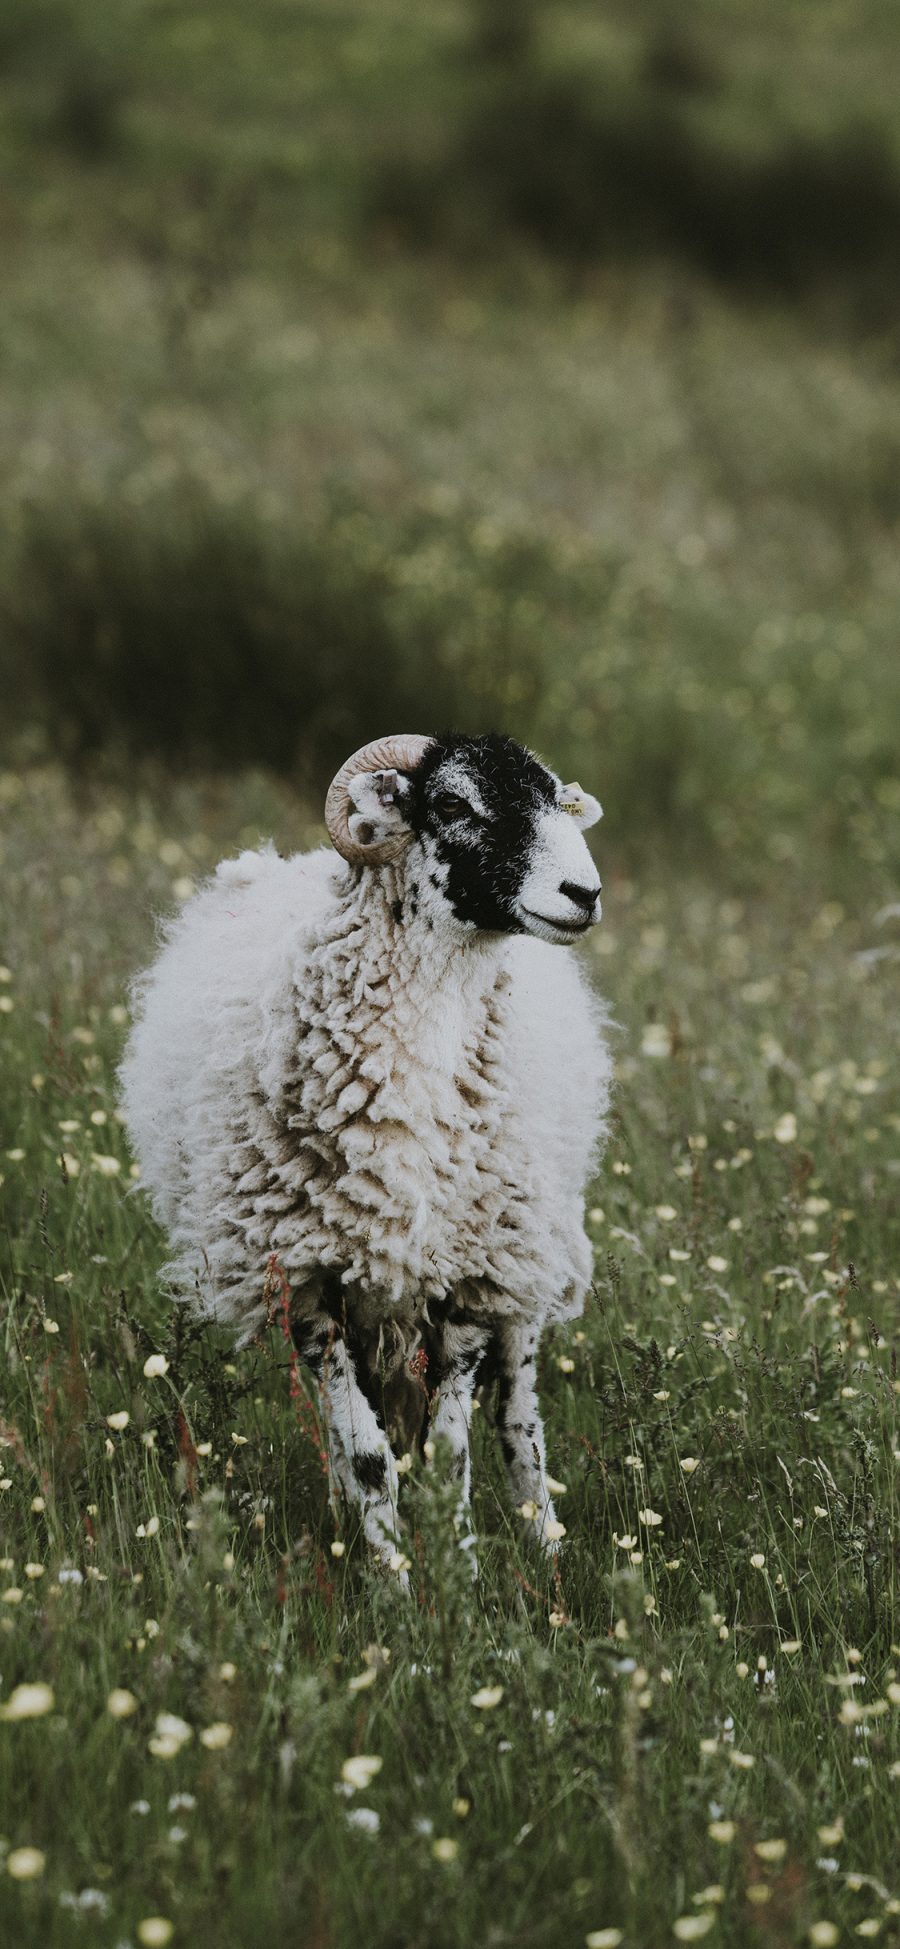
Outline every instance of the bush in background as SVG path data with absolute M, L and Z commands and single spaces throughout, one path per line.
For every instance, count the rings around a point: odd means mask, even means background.
M 760 625 L 758 613 L 708 601 L 691 570 L 675 573 L 667 590 L 627 596 L 627 566 L 589 549 L 581 555 L 460 512 L 448 517 L 413 510 L 392 523 L 356 507 L 335 507 L 320 527 L 287 532 L 251 502 L 224 508 L 195 487 L 166 490 L 145 503 L 67 499 L 33 508 L 20 534 L 0 631 L 0 684 L 10 703 L 5 738 L 40 724 L 40 740 L 78 765 L 95 758 L 157 759 L 172 769 L 265 767 L 317 795 L 349 750 L 386 730 L 507 729 L 606 798 L 623 852 L 730 856 L 743 877 L 766 876 L 772 862 L 839 851 L 849 865 L 899 863 L 896 821 L 900 792 L 893 727 L 900 712 L 900 683 L 890 618 L 872 622 L 870 639 L 846 613 L 791 627 Z
M 652 256 L 675 256 L 717 279 L 794 297 L 815 286 L 852 284 L 854 308 L 867 315 L 889 314 L 898 283 L 897 235 L 900 230 L 900 178 L 884 138 L 863 124 L 813 136 L 785 130 L 772 145 L 751 154 L 693 115 L 693 99 L 722 92 L 715 68 L 685 36 L 652 38 L 642 70 L 624 87 L 620 78 L 548 68 L 523 48 L 518 60 L 483 70 L 447 139 L 426 153 L 398 149 L 383 156 L 367 213 L 375 223 L 386 223 L 407 246 L 495 253 L 498 236 L 529 241 L 554 258 L 580 265 Z
M 6 656 L 14 671 L 21 718 L 39 716 L 55 746 L 76 762 L 107 750 L 215 766 L 265 765 L 276 771 L 300 770 L 319 780 L 378 724 L 406 722 L 421 691 L 421 675 L 389 613 L 384 568 L 352 557 L 325 536 L 275 536 L 259 522 L 196 497 L 174 497 L 138 511 L 113 504 L 52 504 L 33 511 L 24 528 L 10 603 Z
M 108 158 L 116 152 L 122 139 L 120 115 L 131 88 L 124 31 L 112 12 L 88 12 L 74 0 L 5 0 L 0 16 L 0 83 L 15 84 L 13 112 L 27 136 L 39 144 L 47 141 L 80 162 L 91 164 Z

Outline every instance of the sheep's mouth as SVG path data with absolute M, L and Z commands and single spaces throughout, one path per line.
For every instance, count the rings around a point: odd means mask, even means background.
M 530 921 L 537 924 L 528 930 L 544 938 L 556 941 L 576 939 L 585 934 L 594 924 L 596 917 L 594 913 L 581 919 L 566 920 L 537 913 L 533 910 L 522 908 L 522 914 Z

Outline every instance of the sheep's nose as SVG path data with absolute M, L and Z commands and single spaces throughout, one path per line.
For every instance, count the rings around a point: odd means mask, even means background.
M 593 888 L 588 888 L 569 882 L 560 883 L 559 891 L 577 906 L 587 912 L 592 911 L 599 896 L 601 889 L 599 885 Z

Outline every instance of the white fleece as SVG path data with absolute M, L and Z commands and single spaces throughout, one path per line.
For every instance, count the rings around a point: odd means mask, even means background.
M 168 1280 L 203 1312 L 250 1338 L 263 1322 L 265 1265 L 274 1251 L 290 1280 L 294 1310 L 316 1312 L 322 1269 L 337 1269 L 363 1318 L 413 1331 L 430 1301 L 461 1288 L 472 1316 L 514 1315 L 539 1322 L 580 1312 L 591 1273 L 591 1249 L 583 1227 L 583 1199 L 605 1126 L 610 1074 L 603 1013 L 573 952 L 534 938 L 444 930 L 427 914 L 394 920 L 418 847 L 394 867 L 352 869 L 326 849 L 282 861 L 270 847 L 224 863 L 170 924 L 158 959 L 135 988 L 136 1017 L 121 1070 L 124 1113 L 142 1178 L 173 1247 Z

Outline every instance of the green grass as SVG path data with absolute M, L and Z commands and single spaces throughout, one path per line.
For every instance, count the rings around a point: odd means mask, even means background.
M 0 672 L 4 749 L 25 724 L 31 750 L 81 749 L 112 733 L 130 762 L 149 744 L 191 763 L 196 746 L 218 741 L 220 762 L 275 760 L 306 788 L 317 784 L 341 738 L 368 734 L 373 694 L 389 721 L 503 726 L 546 747 L 569 776 L 602 774 L 607 813 L 638 871 L 647 851 L 706 863 L 724 890 L 762 884 L 786 857 L 827 856 L 840 898 L 873 873 L 889 887 L 900 868 L 896 534 L 900 507 L 900 391 L 895 324 L 858 333 L 824 295 L 808 306 L 737 309 L 681 265 L 608 265 L 573 282 L 539 255 L 499 247 L 494 264 L 407 257 L 359 236 L 332 178 L 343 169 L 361 195 L 379 142 L 431 113 L 435 92 L 472 86 L 462 49 L 472 18 L 460 7 L 388 14 L 370 62 L 344 55 L 375 28 L 355 10 L 278 7 L 191 16 L 157 5 L 135 15 L 121 145 L 90 162 L 50 141 L 34 104 L 51 71 L 22 48 L 0 76 L 13 195 L 0 330 Z M 891 71 L 893 13 L 872 6 L 855 53 L 836 9 L 815 19 L 799 6 L 737 22 L 727 126 L 738 128 L 738 94 L 784 131 L 849 125 L 848 75 L 862 121 L 876 128 L 879 79 Z M 555 9 L 541 28 L 548 53 L 636 64 L 656 16 Z M 301 138 L 280 97 L 302 91 L 304 131 L 320 130 L 317 216 L 294 181 L 253 148 L 258 122 L 275 146 Z M 697 7 L 691 27 L 721 62 L 719 13 Z M 218 146 L 211 170 L 190 146 L 208 126 Z M 253 661 L 255 712 L 242 707 L 243 666 Z M 76 8 L 82 35 L 102 32 L 96 8 Z
M 230 348 L 203 361 L 195 347 L 177 384 L 153 308 L 159 285 L 126 277 L 105 295 L 118 326 L 97 315 L 97 288 L 72 283 L 72 320 L 57 321 L 56 260 L 12 292 L 18 351 L 1 405 L 9 433 L 0 496 L 8 517 L 0 548 L 0 660 L 10 701 L 4 730 L 37 719 L 45 745 L 90 745 L 103 731 L 174 756 L 212 737 L 225 761 L 270 759 L 315 779 L 369 728 L 373 696 L 386 721 L 503 726 L 546 747 L 567 774 L 599 776 L 620 843 L 709 858 L 722 885 L 764 878 L 786 853 L 825 857 L 841 886 L 873 871 L 888 883 L 900 864 L 897 817 L 896 462 L 900 447 L 900 388 L 878 349 L 824 348 L 782 314 L 743 317 L 692 287 L 688 326 L 677 316 L 678 288 L 644 276 L 610 297 L 567 303 L 536 289 L 526 314 L 499 295 L 464 302 L 433 273 L 413 290 L 405 272 L 367 289 L 360 316 L 319 288 L 300 327 L 280 285 L 228 293 L 210 321 Z M 243 669 L 255 662 L 254 709 L 242 709 Z M 340 680 L 356 659 L 359 683 Z
M 0 355 L 0 1007 L 0 1714 L 20 1683 L 52 1687 L 53 1708 L 29 1721 L 0 1716 L 0 1937 L 19 1948 L 152 1946 L 147 1918 L 167 1918 L 175 1949 L 357 1949 L 573 1949 L 606 1929 L 635 1949 L 692 1939 L 686 1916 L 730 1949 L 900 1938 L 897 1556 L 900 1101 L 896 1052 L 900 968 L 897 581 L 900 390 L 896 306 L 830 290 L 738 309 L 682 260 L 563 265 L 500 234 L 488 256 L 445 234 L 414 260 L 371 211 L 381 167 L 399 154 L 445 154 L 491 89 L 483 23 L 504 32 L 505 3 L 195 5 L 7 0 L 0 25 L 2 315 Z M 475 1588 L 461 1577 L 440 1470 L 405 1481 L 410 1602 L 374 1574 L 322 1475 L 314 1400 L 295 1392 L 280 1330 L 238 1357 L 170 1309 L 158 1282 L 164 1247 L 131 1180 L 113 1091 L 129 978 L 152 952 L 153 920 L 222 855 L 272 832 L 284 851 L 318 840 L 321 774 L 332 748 L 400 722 L 436 729 L 438 717 L 511 729 L 601 796 L 606 917 L 590 953 L 619 1023 L 614 1133 L 591 1206 L 597 1281 L 583 1321 L 547 1340 L 540 1379 L 566 1537 L 556 1574 L 523 1551 L 484 1410 L 476 1422 L 475 1512 L 483 1567 Z M 638 106 L 655 87 L 722 167 L 865 130 L 896 158 L 896 10 L 883 0 L 662 4 L 535 7 L 541 68 Z M 383 1764 L 350 1798 L 341 1767 L 361 1753 Z M 153 1752 L 160 1713 L 183 1719 L 192 1736 Z M 25 1846 L 45 1856 L 32 1880 L 7 1872 Z M 106 1709 L 116 1687 L 137 1702 L 121 1719 Z
M 897 921 L 879 918 L 872 889 L 846 907 L 789 862 L 763 896 L 741 902 L 699 878 L 627 877 L 614 830 L 597 847 L 608 893 L 594 961 L 619 1021 L 615 1126 L 591 1213 L 597 1279 L 584 1319 L 547 1339 L 541 1384 L 567 1536 L 555 1573 L 523 1550 L 502 1486 L 486 1409 L 476 1421 L 475 1499 L 482 1574 L 473 1589 L 459 1565 L 441 1469 L 404 1484 L 413 1595 L 407 1603 L 369 1566 L 343 1510 L 329 1508 L 313 1401 L 293 1394 L 281 1331 L 236 1358 L 169 1308 L 157 1282 L 163 1246 L 130 1177 L 113 1091 L 127 977 L 151 949 L 151 909 L 172 903 L 218 854 L 269 829 L 288 848 L 316 836 L 301 804 L 263 781 L 72 796 L 59 775 L 47 769 L 2 775 L 5 950 L 0 1165 L 4 1214 L 0 1656 L 3 1701 L 20 1682 L 52 1686 L 53 1709 L 31 1721 L 0 1723 L 0 1833 L 7 1849 L 40 1848 L 44 1872 L 28 1882 L 0 1873 L 0 1925 L 15 1944 L 136 1943 L 147 1917 L 163 1916 L 184 1945 L 505 1943 L 550 1949 L 614 1927 L 634 1949 L 669 1941 L 680 1917 L 710 1915 L 710 1941 L 804 1943 L 813 1924 L 833 1920 L 842 1942 L 867 1920 L 897 1941 L 898 1629 L 896 1606 L 900 1104 L 892 1032 L 898 1001 Z M 158 1714 L 177 1714 L 193 1734 L 170 1758 L 151 1751 Z M 341 1768 L 360 1752 L 383 1761 L 371 1784 L 345 1797 Z M 130 1717 L 109 1715 L 114 1687 L 134 1695 Z M 481 1687 L 503 1687 L 498 1705 L 471 1704 Z M 210 1749 L 201 1735 L 225 1724 L 230 1743 Z M 152 1353 L 169 1361 L 164 1376 L 144 1377 Z

